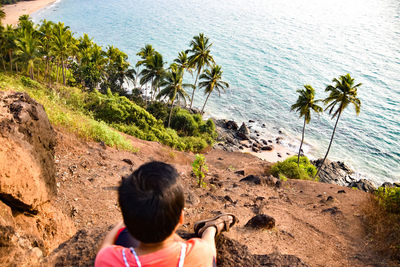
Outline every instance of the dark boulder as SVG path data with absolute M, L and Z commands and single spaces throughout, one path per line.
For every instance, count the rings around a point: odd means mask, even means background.
M 256 229 L 271 229 L 275 227 L 275 220 L 273 217 L 263 214 L 258 214 L 249 220 L 245 225 L 245 227 Z
M 240 180 L 240 182 L 246 182 L 253 183 L 259 185 L 261 184 L 261 180 L 260 177 L 254 175 L 250 175 Z
M 225 124 L 225 127 L 226 129 L 235 130 L 235 131 L 238 130 L 239 127 L 238 126 L 236 122 L 231 120 L 229 122 L 228 120 Z
M 319 176 L 321 182 L 335 184 L 348 187 L 355 187 L 366 192 L 372 192 L 376 189 L 374 185 L 369 181 L 365 179 L 357 179 L 355 173 L 344 163 L 339 161 L 333 162 L 327 159 L 321 169 Z M 317 159 L 319 160 L 311 161 L 312 164 L 318 168 L 322 164 L 322 159 Z
M 271 145 L 266 145 L 268 146 L 263 146 L 261 149 L 261 150 L 266 151 L 271 151 L 275 148 Z

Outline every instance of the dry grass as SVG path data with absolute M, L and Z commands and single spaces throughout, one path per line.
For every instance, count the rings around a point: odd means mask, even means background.
M 400 264 L 400 214 L 392 213 L 386 211 L 384 207 L 380 205 L 377 199 L 374 195 L 371 195 L 369 199 L 367 199 L 363 210 L 365 215 L 366 230 L 367 230 L 369 240 L 372 245 L 380 255 L 388 256 L 395 260 Z

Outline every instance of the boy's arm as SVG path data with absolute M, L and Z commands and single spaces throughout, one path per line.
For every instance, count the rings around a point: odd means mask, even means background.
M 126 226 L 124 224 L 121 220 L 121 222 L 117 223 L 110 232 L 108 232 L 100 246 L 99 246 L 98 250 L 99 252 L 102 248 L 113 245 L 117 234 L 120 229 Z

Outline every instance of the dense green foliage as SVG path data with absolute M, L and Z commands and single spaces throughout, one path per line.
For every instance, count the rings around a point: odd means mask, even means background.
M 204 180 L 205 176 L 205 173 L 208 172 L 208 167 L 206 164 L 206 160 L 204 155 L 200 154 L 196 154 L 195 160 L 193 161 L 192 166 L 192 171 L 194 175 L 197 179 L 198 186 L 201 187 L 205 188 L 206 186 L 206 184 Z
M 282 162 L 280 161 L 274 164 L 271 169 L 271 174 L 276 177 L 285 179 L 286 178 L 294 179 L 309 180 L 313 180 L 316 173 L 316 169 L 314 165 L 311 164 L 308 158 L 304 156 L 300 157 L 299 166 L 297 163 L 297 156 L 293 156 L 288 158 Z
M 213 143 L 216 137 L 215 126 L 211 120 L 203 121 L 201 115 L 194 115 L 178 106 L 182 103 L 186 103 L 188 96 L 184 88 L 192 85 L 182 83 L 185 69 L 190 71 L 188 57 L 185 52 L 181 52 L 175 62 L 167 68 L 162 56 L 150 45 L 146 45 L 138 54 L 141 59 L 136 65 L 136 69 L 131 68 L 127 55 L 114 46 L 108 46 L 106 50 L 94 43 L 86 33 L 80 38 L 75 38 L 69 27 L 60 22 L 56 24 L 50 21 L 43 20 L 40 25 L 35 25 L 28 16 L 20 16 L 18 27 L 7 26 L 6 28 L 0 25 L 0 58 L 4 71 L 22 73 L 29 77 L 22 76 L 20 82 L 27 88 L 44 88 L 44 84 L 56 91 L 61 100 L 70 108 L 94 119 L 103 127 L 110 125 L 123 132 L 145 140 L 157 141 L 180 150 L 200 151 Z M 73 90 L 65 85 L 75 86 Z M 86 134 L 97 135 L 93 132 Z
M 379 187 L 377 191 L 376 190 L 376 195 L 379 203 L 385 210 L 389 212 L 399 214 L 400 216 L 400 188 L 398 187 L 393 188 L 387 187 Z
M 84 100 L 80 89 L 68 87 L 64 87 L 57 90 L 50 90 L 41 84 L 26 77 L 11 76 L 0 73 L 0 90 L 25 92 L 41 104 L 43 105 L 51 123 L 56 126 L 63 128 L 68 131 L 72 132 L 83 138 L 97 141 L 101 141 L 110 146 L 134 152 L 138 150 L 134 148 L 129 140 L 103 122 L 98 122 L 83 112 L 83 104 Z

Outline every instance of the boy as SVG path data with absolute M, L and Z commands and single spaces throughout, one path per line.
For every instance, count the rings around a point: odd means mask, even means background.
M 141 166 L 128 177 L 123 179 L 118 189 L 119 204 L 121 209 L 124 223 L 117 224 L 107 235 L 101 246 L 96 258 L 95 266 L 180 266 L 216 266 L 216 257 L 215 236 L 233 226 L 237 220 L 233 214 L 222 214 L 214 218 L 197 222 L 194 226 L 196 235 L 200 237 L 186 241 L 180 238 L 175 232 L 179 225 L 183 223 L 184 196 L 182 187 L 178 183 L 178 174 L 175 168 L 168 164 L 160 162 L 151 162 Z

